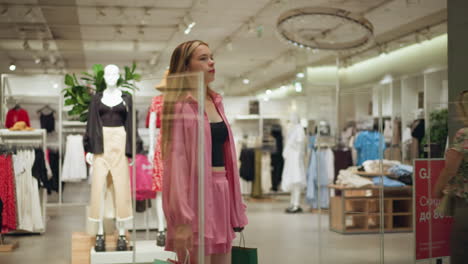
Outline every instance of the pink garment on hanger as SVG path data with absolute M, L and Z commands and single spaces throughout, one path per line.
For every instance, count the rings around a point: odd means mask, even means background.
M 152 190 L 152 166 L 145 155 L 141 154 L 137 154 L 135 160 L 134 164 L 136 164 L 136 177 L 135 181 L 136 191 L 136 200 L 140 200 L 138 201 L 149 199 L 154 199 L 156 196 L 156 192 Z M 133 170 L 132 166 L 129 166 L 130 172 L 130 177 L 133 181 Z M 134 185 L 132 180 L 131 185 L 132 195 L 133 193 L 133 187 Z
M 152 178 L 152 190 L 156 192 L 162 191 L 162 183 L 163 169 L 163 165 L 161 157 L 161 133 L 158 133 L 154 150 L 154 154 Z M 152 103 L 149 111 L 155 113 L 157 117 L 156 123 L 156 127 L 159 128 L 161 127 L 161 122 L 160 117 L 162 112 L 163 104 L 163 95 L 158 95 L 160 96 L 156 96 L 152 99 Z

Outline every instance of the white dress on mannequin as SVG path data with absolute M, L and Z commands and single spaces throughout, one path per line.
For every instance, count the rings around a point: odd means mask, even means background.
M 284 191 L 291 191 L 291 187 L 294 185 L 306 186 L 306 176 L 304 163 L 305 147 L 305 133 L 303 128 L 301 124 L 297 123 L 298 124 L 292 124 L 291 129 L 289 130 L 284 150 L 283 151 L 283 157 L 285 161 L 282 176 L 282 184 L 281 186 Z
M 305 148 L 305 143 L 306 137 L 304 129 L 300 123 L 298 118 L 295 114 L 290 119 L 291 123 L 288 130 L 288 134 L 283 152 L 284 164 L 282 175 L 282 182 L 281 186 L 284 191 L 291 191 L 291 206 L 285 211 L 288 213 L 302 212 L 300 205 L 301 192 L 306 185 L 306 174 L 304 162 Z

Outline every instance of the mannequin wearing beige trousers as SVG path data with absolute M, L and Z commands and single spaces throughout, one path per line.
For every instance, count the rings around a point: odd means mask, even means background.
M 105 198 L 109 176 L 112 178 L 115 194 L 115 212 L 117 220 L 116 225 L 119 232 L 119 239 L 124 239 L 119 250 L 126 250 L 125 229 L 124 222 L 133 218 L 132 202 L 130 184 L 128 161 L 126 155 L 126 147 L 127 133 L 124 126 L 106 126 L 103 122 L 102 131 L 102 141 L 103 153 L 95 154 L 88 152 L 86 156 L 87 162 L 93 166 L 89 220 L 93 221 L 98 223 L 98 230 L 96 240 L 103 239 L 104 231 L 103 223 Z M 107 65 L 104 71 L 104 77 L 107 87 L 99 101 L 95 102 L 95 106 L 101 104 L 108 108 L 107 111 L 116 116 L 119 114 L 116 109 L 128 109 L 123 99 L 122 92 L 116 85 L 120 75 L 118 67 L 114 65 Z M 105 250 L 105 248 L 98 251 Z

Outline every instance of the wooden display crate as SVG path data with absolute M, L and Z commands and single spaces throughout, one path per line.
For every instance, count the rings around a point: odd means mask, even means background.
M 383 201 L 384 232 L 408 232 L 412 231 L 412 187 L 401 187 L 381 188 L 377 186 L 362 188 L 350 188 L 333 185 L 329 185 L 329 188 L 334 189 L 339 191 L 340 195 L 332 197 L 330 197 L 330 216 L 329 220 L 330 226 L 330 230 L 344 234 L 357 233 L 376 233 L 380 232 L 381 224 L 381 214 L 380 209 Z M 383 200 L 382 202 L 380 196 L 383 190 Z

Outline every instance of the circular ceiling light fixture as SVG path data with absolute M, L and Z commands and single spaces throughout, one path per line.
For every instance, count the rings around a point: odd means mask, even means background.
M 300 48 L 305 48 L 308 50 L 331 50 L 340 51 L 354 49 L 362 47 L 370 43 L 373 36 L 373 25 L 365 18 L 358 14 L 354 14 L 348 11 L 334 8 L 318 7 L 305 7 L 287 11 L 280 16 L 277 21 L 277 29 L 280 36 L 290 44 Z

